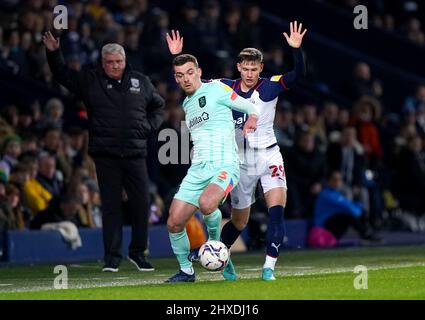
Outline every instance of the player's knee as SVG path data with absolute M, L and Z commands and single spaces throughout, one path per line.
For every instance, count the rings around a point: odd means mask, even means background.
M 185 224 L 182 222 L 178 221 L 170 212 L 170 215 L 167 221 L 167 227 L 168 231 L 172 233 L 176 233 L 180 232 L 184 230 Z
M 208 215 L 215 211 L 217 208 L 217 204 L 211 199 L 206 198 L 208 197 L 201 197 L 199 200 L 199 208 L 202 214 L 204 215 Z
M 248 219 L 246 219 L 236 218 L 232 217 L 232 222 L 236 229 L 240 231 L 241 231 L 246 227 L 248 223 Z

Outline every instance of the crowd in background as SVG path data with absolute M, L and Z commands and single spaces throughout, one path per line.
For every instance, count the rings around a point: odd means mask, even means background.
M 237 53 L 246 46 L 263 49 L 265 58 L 264 76 L 283 73 L 291 69 L 291 55 L 282 38 L 273 43 L 264 43 L 260 4 L 247 2 L 189 1 L 177 4 L 178 10 L 171 10 L 170 5 L 159 1 L 137 0 L 104 1 L 100 0 L 74 1 L 39 0 L 20 1 L 4 0 L 0 26 L 0 70 L 41 84 L 53 93 L 49 99 L 26 98 L 19 101 L 0 97 L 0 229 L 38 229 L 44 221 L 72 220 L 78 227 L 101 228 L 101 205 L 94 164 L 87 152 L 87 115 L 84 105 L 53 80 L 46 59 L 41 36 L 52 24 L 52 12 L 55 5 L 65 3 L 68 9 L 68 29 L 54 34 L 60 37 L 61 48 L 69 68 L 79 70 L 96 66 L 99 60 L 101 46 L 109 41 L 124 45 L 128 64 L 150 76 L 159 92 L 166 100 L 165 122 L 162 127 L 175 129 L 179 135 L 184 115 L 181 105 L 183 96 L 175 84 L 171 70 L 171 58 L 164 36 L 171 28 L 179 30 L 184 37 L 184 51 L 192 53 L 198 57 L 206 77 L 224 78 L 239 78 L 235 65 Z M 382 83 L 374 78 L 373 71 L 367 63 L 359 61 L 354 68 L 340 71 L 353 76 L 340 91 L 351 102 L 346 106 L 333 101 L 295 103 L 282 96 L 276 109 L 275 132 L 283 155 L 288 185 L 288 203 L 286 211 L 287 218 L 312 218 L 316 198 L 325 186 L 328 175 L 335 170 L 341 171 L 346 197 L 361 202 L 372 226 L 376 228 L 392 227 L 395 222 L 412 231 L 425 231 L 425 84 L 418 83 L 416 88 L 412 87 L 398 113 L 386 113 L 380 97 L 386 93 Z M 149 139 L 149 165 L 151 204 L 151 223 L 163 223 L 166 219 L 168 206 L 189 165 L 185 164 L 160 165 L 156 156 L 161 145 L 155 135 Z M 390 32 L 405 33 L 411 41 L 424 46 L 424 36 L 420 19 L 398 20 L 395 13 L 376 10 L 372 20 L 375 25 Z M 355 5 L 356 1 L 328 1 L 344 8 Z M 265 211 L 260 200 L 256 206 L 258 212 Z M 222 208 L 225 215 L 230 212 L 227 204 Z M 123 209 L 127 197 L 123 191 Z M 379 9 L 380 1 L 374 1 L 375 7 Z
M 420 46 L 425 46 L 425 38 L 424 27 L 425 21 L 424 8 L 420 6 L 418 1 L 404 0 L 389 1 L 379 0 L 330 0 L 324 2 L 328 2 L 339 8 L 351 13 L 356 5 L 362 5 L 366 6 L 371 17 L 370 21 L 373 25 L 382 30 L 391 33 L 407 38 L 412 42 Z

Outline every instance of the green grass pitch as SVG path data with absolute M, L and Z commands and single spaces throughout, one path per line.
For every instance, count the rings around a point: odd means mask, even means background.
M 239 277 L 238 281 L 232 282 L 223 281 L 221 274 L 209 272 L 196 265 L 197 282 L 193 283 L 166 284 L 162 282 L 178 270 L 176 259 L 150 259 L 156 268 L 155 272 L 139 272 L 127 261 L 123 262 L 118 273 L 101 273 L 101 262 L 76 264 L 68 264 L 68 289 L 56 290 L 53 285 L 57 274 L 53 273 L 54 265 L 17 266 L 0 268 L 0 300 L 13 299 L 151 299 L 163 300 L 184 299 L 228 300 L 285 299 L 425 299 L 425 246 L 406 246 L 404 247 L 378 247 L 346 248 L 330 250 L 289 250 L 282 253 L 276 268 L 277 281 L 267 282 L 260 280 L 263 254 L 234 254 L 232 258 L 237 269 Z M 367 266 L 367 289 L 354 289 L 355 278 L 361 275 L 353 271 L 357 265 Z

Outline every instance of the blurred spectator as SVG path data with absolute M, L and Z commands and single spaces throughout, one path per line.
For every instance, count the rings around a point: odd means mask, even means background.
M 79 227 L 91 228 L 95 228 L 95 222 L 94 224 L 92 205 L 89 190 L 87 185 L 83 181 L 79 181 L 72 185 L 71 185 L 68 192 L 74 196 L 74 197 L 78 197 L 81 201 L 81 205 L 78 209 L 78 212 L 75 218 Z
M 50 193 L 51 197 L 51 202 L 57 202 L 60 196 L 62 189 L 62 182 L 58 178 L 56 172 L 56 161 L 54 157 L 46 153 L 42 153 L 39 157 L 39 166 L 38 173 L 36 177 L 36 181 L 46 190 Z
M 67 162 L 74 168 L 80 167 L 84 165 L 85 157 L 86 159 L 87 149 L 86 151 L 87 141 L 86 132 L 82 129 L 78 127 L 73 127 L 68 130 L 69 139 L 69 143 L 65 149 L 66 157 L 68 160 Z
M 57 170 L 56 174 L 59 181 L 64 182 L 62 181 L 69 182 L 71 176 L 72 170 L 72 165 L 68 160 L 65 154 L 64 149 L 64 142 L 61 130 L 56 127 L 48 127 L 44 132 L 42 143 L 43 150 L 47 152 L 51 155 L 55 157 Z
M 244 37 L 243 43 L 245 47 L 253 47 L 261 50 L 262 46 L 262 29 L 259 22 L 261 15 L 261 10 L 258 4 L 252 3 L 246 6 L 244 13 L 242 29 L 242 33 Z
M 28 219 L 26 215 L 24 215 L 24 210 L 21 204 L 21 195 L 19 190 L 16 186 L 12 185 L 8 185 L 6 188 L 6 194 L 8 203 L 10 207 L 11 215 L 8 230 L 16 230 L 23 231 L 26 227 L 27 219 Z
M 362 145 L 357 141 L 355 128 L 348 126 L 343 129 L 340 140 L 329 144 L 327 152 L 327 160 L 329 172 L 340 171 L 343 180 L 343 184 L 341 190 L 348 199 L 360 202 L 365 210 L 369 210 L 369 199 L 368 192 L 364 185 L 365 165 L 364 151 Z
M 7 125 L 11 127 L 12 128 L 10 128 L 13 132 L 18 125 L 19 119 L 19 111 L 16 105 L 11 104 L 1 108 L 0 116 L 6 121 Z
M 224 23 L 225 27 L 224 32 L 224 41 L 225 41 L 224 45 L 225 49 L 229 52 L 229 56 L 235 56 L 247 45 L 242 41 L 244 41 L 242 32 L 241 27 L 241 12 L 240 7 L 232 3 L 229 8 L 227 8 L 224 19 Z
M 198 28 L 199 18 L 200 14 L 194 2 L 190 2 L 181 8 L 182 12 L 182 16 L 176 21 L 178 29 L 184 37 L 184 51 L 189 52 L 196 55 L 201 49 L 199 45 L 198 39 L 200 39 L 200 32 Z
M 140 49 L 139 38 L 140 40 L 140 31 L 133 27 L 127 31 L 126 35 L 125 46 L 126 58 L 128 62 L 135 70 L 140 72 L 144 72 L 144 64 L 142 52 Z
M 24 196 L 26 204 L 30 210 L 33 215 L 35 215 L 39 212 L 46 209 L 48 207 L 49 203 L 53 196 L 36 178 L 38 175 L 38 160 L 35 158 L 26 158 L 25 163 L 29 169 L 30 176 L 29 180 L 25 183 L 24 188 Z
M 287 151 L 285 164 L 286 166 L 288 186 L 288 215 L 300 218 L 307 218 L 312 216 L 315 198 L 322 189 L 322 183 L 325 173 L 325 159 L 323 154 L 316 148 L 314 135 L 308 131 L 302 131 L 297 139 L 296 145 Z
M 425 152 L 422 139 L 419 136 L 415 135 L 407 138 L 407 143 L 401 150 L 396 160 L 395 168 L 396 178 L 395 176 L 393 188 L 400 203 L 400 207 L 404 210 L 419 216 L 425 216 Z
M 363 216 L 363 209 L 360 203 L 351 201 L 345 197 L 341 191 L 343 185 L 343 181 L 341 173 L 337 171 L 333 171 L 329 176 L 328 185 L 319 193 L 315 205 L 313 227 L 310 231 L 308 242 L 311 247 L 331 247 L 336 245 L 338 240 L 345 234 L 349 227 L 353 227 L 359 234 L 362 239 L 374 241 L 381 240 L 373 234 L 364 221 Z
M 264 65 L 264 71 L 265 73 L 270 75 L 283 74 L 287 72 L 288 70 L 288 65 L 285 60 L 285 54 L 281 46 L 275 45 L 271 47 L 271 49 L 265 54 L 266 60 L 266 61 Z
M 372 20 L 374 25 L 379 28 L 389 32 L 391 32 L 395 31 L 395 21 L 393 15 L 386 13 L 388 14 L 381 15 L 377 15 L 373 16 Z
M 383 88 L 381 83 L 377 80 L 372 78 L 370 67 L 367 63 L 363 62 L 358 62 L 355 66 L 353 72 L 353 77 L 349 81 L 346 86 L 345 92 L 348 97 L 354 100 L 364 95 L 372 96 L 379 99 L 383 93 Z
M 416 87 L 416 91 L 414 96 L 408 96 L 405 100 L 402 112 L 414 112 L 416 111 L 420 108 L 425 108 L 425 84 L 421 84 Z
M 24 76 L 29 76 L 30 70 L 29 62 L 25 53 L 20 44 L 20 35 L 19 31 L 15 29 L 9 30 L 4 30 L 4 42 L 5 46 L 3 48 L 3 56 L 8 60 L 14 63 L 17 67 L 17 73 Z
M 205 0 L 202 12 L 198 23 L 199 37 L 199 53 L 198 59 L 201 61 L 212 61 L 208 64 L 204 64 L 204 76 L 210 77 L 218 68 L 219 62 L 218 58 L 226 58 L 229 56 L 228 52 L 224 51 L 224 27 L 220 19 L 220 14 L 221 8 L 220 3 L 216 0 Z
M 18 125 L 16 129 L 17 132 L 21 137 L 32 132 L 33 128 L 32 127 L 32 111 L 30 107 L 25 105 L 24 105 L 19 108 Z
M 380 104 L 377 100 L 370 97 L 364 96 L 355 102 L 353 109 L 353 116 L 350 123 L 357 129 L 357 134 L 359 142 L 363 145 L 368 163 L 369 167 L 376 169 L 382 157 L 382 148 L 376 122 L 379 118 L 381 113 L 381 108 Z
M 10 175 L 9 184 L 12 184 L 16 186 L 19 190 L 19 191 L 23 191 L 25 185 L 30 178 L 30 168 L 26 165 L 22 163 L 18 163 L 12 170 Z
M 64 110 L 64 106 L 61 100 L 57 98 L 50 98 L 47 102 L 44 108 L 44 113 L 42 119 L 38 125 L 40 130 L 45 130 L 52 127 L 58 128 L 62 129 L 63 120 L 62 118 Z
M 311 103 L 307 103 L 302 106 L 302 112 L 303 122 L 300 129 L 303 130 L 307 130 L 314 135 L 315 139 L 315 145 L 320 151 L 324 152 L 325 150 L 327 141 L 323 126 L 321 125 L 319 117 L 317 113 L 317 106 Z
M 31 133 L 27 133 L 22 136 L 21 149 L 22 149 L 21 158 L 27 156 L 25 155 L 29 155 L 36 156 L 37 154 L 39 149 L 38 145 L 39 141 L 36 135 Z
M 2 144 L 2 159 L 0 162 L 0 167 L 6 183 L 9 179 L 11 171 L 18 163 L 18 159 L 21 153 L 21 138 L 15 135 L 11 135 L 5 137 Z
M 88 188 L 90 201 L 92 207 L 92 211 L 93 221 L 95 227 L 100 228 L 102 227 L 102 221 L 101 200 L 100 193 L 98 185 L 96 181 L 92 179 L 88 179 L 84 182 Z
M 166 33 L 169 33 L 169 18 L 168 13 L 156 7 L 152 12 L 151 23 L 145 25 L 143 32 L 143 41 L 142 45 L 144 58 L 146 56 L 146 65 L 147 69 L 146 72 L 152 75 L 156 75 L 160 77 L 165 77 L 169 72 L 169 65 L 171 64 L 172 58 L 169 52 L 165 39 Z
M 377 125 L 377 122 L 381 114 L 381 106 L 378 100 L 371 97 L 365 96 L 356 101 L 354 105 L 353 116 L 351 120 L 351 124 L 356 127 L 358 140 L 362 145 L 365 151 L 366 167 L 364 178 L 364 183 L 368 189 L 370 200 L 370 215 L 371 223 L 374 227 L 378 227 L 382 222 L 383 203 L 382 194 L 383 182 L 382 175 L 383 163 L 382 165 L 383 156 L 383 152 Z
M 425 33 L 423 32 L 421 28 L 422 28 L 420 20 L 416 18 L 413 18 L 409 19 L 405 27 L 405 31 L 407 36 L 409 40 L 416 44 L 420 46 L 424 46 L 425 44 Z
M 422 106 L 418 108 L 416 112 L 416 128 L 419 135 L 423 138 L 425 138 L 425 106 Z
M 78 212 L 81 206 L 81 200 L 78 196 L 68 194 L 61 198 L 59 202 L 52 206 L 47 209 L 40 212 L 31 220 L 30 225 L 30 229 L 40 229 L 44 224 L 51 223 L 56 223 L 66 221 L 73 222 L 77 227 L 81 226 L 77 218 Z
M 277 111 L 275 117 L 275 125 L 274 129 L 278 144 L 280 148 L 285 150 L 288 148 L 293 146 L 296 134 L 296 127 L 293 121 L 293 116 L 291 104 L 283 102 L 277 106 Z
M 92 30 L 91 26 L 89 22 L 83 22 L 80 27 L 80 32 L 81 36 L 80 40 L 81 48 L 84 64 L 95 65 L 98 60 L 99 56 L 99 51 L 96 46 L 96 44 L 92 37 Z
M 326 101 L 323 107 L 322 116 L 319 121 L 321 121 L 322 132 L 324 132 L 326 140 L 330 142 L 335 134 L 341 132 L 343 126 L 338 120 L 339 113 L 340 111 L 339 106 L 335 103 L 330 101 Z
M 0 181 L 0 233 L 1 233 L 9 228 L 11 216 L 11 211 L 10 206 L 7 199 L 6 192 L 6 184 L 2 181 Z

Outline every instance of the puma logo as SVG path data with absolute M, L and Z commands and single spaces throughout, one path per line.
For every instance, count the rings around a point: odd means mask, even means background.
M 273 243 L 270 245 L 275 248 L 278 253 L 279 251 L 279 246 L 281 246 L 281 244 L 275 245 L 277 244 Z

